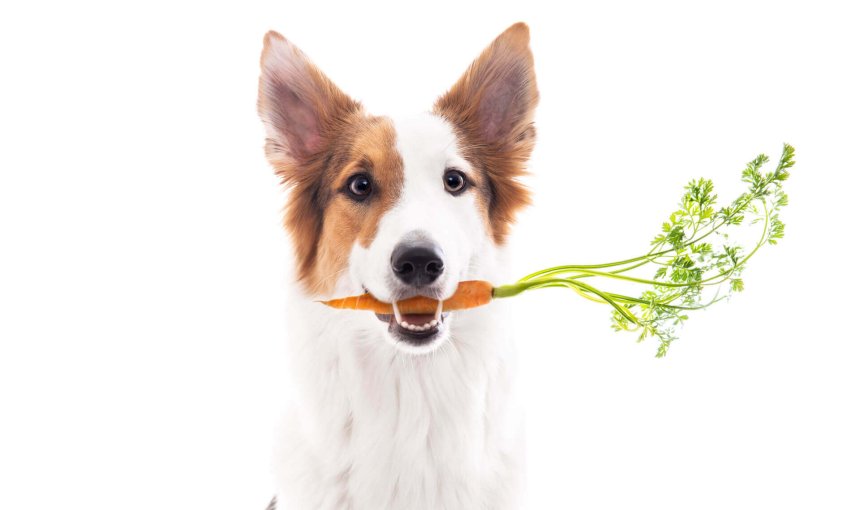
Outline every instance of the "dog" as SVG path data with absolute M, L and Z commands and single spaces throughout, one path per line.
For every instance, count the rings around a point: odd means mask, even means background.
M 498 285 L 507 279 L 507 239 L 517 212 L 529 203 L 529 191 L 521 181 L 535 142 L 534 114 L 538 97 L 528 26 L 517 22 L 496 38 L 427 113 L 404 117 L 373 116 L 331 82 L 297 47 L 275 31 L 265 35 L 257 107 L 266 131 L 265 155 L 290 194 L 283 219 L 295 252 L 295 283 L 289 292 L 289 372 L 294 381 L 295 397 L 276 435 L 274 469 L 276 496 L 270 508 L 280 510 L 328 509 L 497 510 L 519 508 L 523 486 L 522 422 L 514 386 L 515 366 L 507 310 L 503 302 L 452 313 L 384 315 L 363 311 L 329 309 L 317 301 L 366 293 L 391 304 L 419 294 L 440 301 L 452 296 L 461 280 L 486 280 Z

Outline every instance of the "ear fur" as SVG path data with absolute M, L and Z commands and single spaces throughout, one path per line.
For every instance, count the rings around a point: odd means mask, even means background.
M 502 243 L 518 210 L 529 203 L 529 192 L 516 178 L 525 173 L 525 167 L 534 145 L 535 135 L 533 116 L 538 100 L 538 94 L 532 54 L 529 45 L 529 29 L 525 23 L 516 23 L 496 38 L 479 56 L 451 89 L 437 100 L 434 111 L 449 121 L 466 141 L 463 151 L 472 164 L 476 164 L 487 174 L 490 190 L 489 214 L 495 240 Z
M 287 182 L 296 177 L 302 166 L 307 165 L 326 148 L 329 141 L 348 118 L 361 110 L 360 104 L 350 98 L 337 87 L 293 44 L 277 32 L 271 31 L 265 36 L 261 62 L 261 75 L 259 84 L 258 111 L 267 131 L 266 154 L 278 174 Z

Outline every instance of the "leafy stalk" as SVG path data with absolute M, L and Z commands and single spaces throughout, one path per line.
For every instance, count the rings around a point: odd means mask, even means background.
M 638 331 L 638 342 L 653 337 L 658 340 L 657 358 L 665 356 L 669 347 L 677 338 L 678 330 L 688 318 L 688 312 L 704 308 L 745 289 L 742 275 L 751 257 L 765 244 L 775 245 L 784 235 L 785 226 L 779 218 L 779 211 L 789 203 L 781 185 L 789 178 L 788 169 L 794 165 L 794 147 L 784 143 L 782 154 L 773 171 L 765 172 L 763 168 L 770 158 L 761 153 L 742 170 L 742 179 L 748 189 L 726 206 L 717 209 L 717 198 L 712 181 L 702 178 L 688 182 L 678 207 L 661 226 L 661 232 L 651 242 L 652 248 L 643 255 L 609 263 L 557 266 L 527 275 L 516 283 L 494 289 L 494 298 L 509 297 L 528 290 L 550 287 L 566 287 L 593 301 L 608 304 L 612 307 L 612 327 L 617 331 Z M 608 281 L 647 286 L 637 297 L 598 289 L 598 283 Z M 746 226 L 757 226 L 761 231 L 756 240 L 746 247 L 735 238 Z M 627 274 L 634 270 L 644 271 L 650 266 L 653 276 Z M 582 280 L 595 280 L 589 284 Z

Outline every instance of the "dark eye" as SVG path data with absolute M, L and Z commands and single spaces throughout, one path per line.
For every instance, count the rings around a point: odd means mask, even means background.
M 364 174 L 358 174 L 350 177 L 347 183 L 347 191 L 352 198 L 356 200 L 363 200 L 369 196 L 372 190 L 372 183 L 369 177 Z
M 457 194 L 465 189 L 467 183 L 465 174 L 458 170 L 450 169 L 445 172 L 443 180 L 447 191 L 453 194 Z

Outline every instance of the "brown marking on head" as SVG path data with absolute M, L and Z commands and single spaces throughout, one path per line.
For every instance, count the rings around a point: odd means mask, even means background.
M 313 65 L 302 52 L 279 34 L 272 32 L 266 35 L 262 57 L 258 109 L 267 131 L 266 154 L 276 172 L 290 189 L 290 199 L 285 211 L 284 225 L 291 234 L 298 265 L 298 278 L 308 293 L 319 294 L 328 292 L 346 267 L 352 246 L 357 242 L 366 247 L 373 241 L 381 217 L 396 201 L 403 184 L 403 164 L 395 145 L 395 132 L 390 119 L 366 115 L 360 104 L 347 96 Z M 347 180 L 358 172 L 369 176 L 373 184 L 372 194 L 363 201 L 352 200 L 347 192 Z
M 497 244 L 503 243 L 518 210 L 530 202 L 528 189 L 517 179 L 523 175 L 535 141 L 533 114 L 538 101 L 538 93 L 532 55 L 529 46 L 529 31 L 526 24 L 517 22 L 495 39 L 470 66 L 454 86 L 436 102 L 434 112 L 451 122 L 461 141 L 460 150 L 469 163 L 486 176 L 483 201 L 486 205 L 492 235 Z

